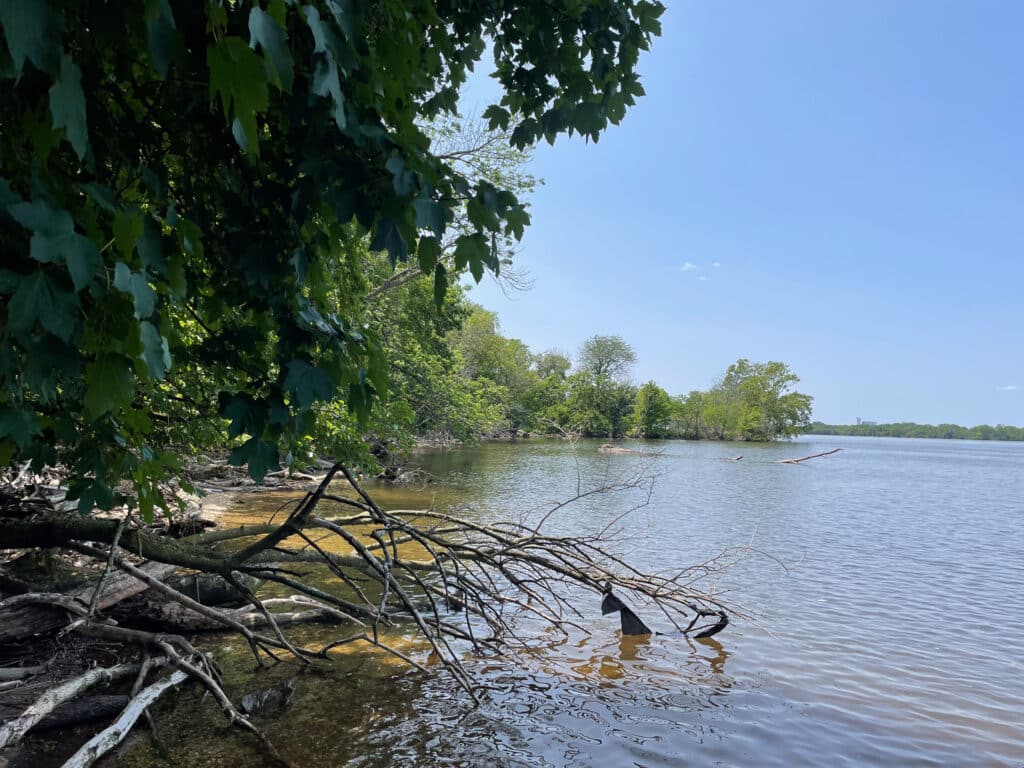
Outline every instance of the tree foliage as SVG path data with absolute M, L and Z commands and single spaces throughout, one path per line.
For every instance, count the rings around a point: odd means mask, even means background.
M 502 98 L 483 113 L 491 128 L 504 130 L 520 150 L 567 133 L 594 139 L 643 93 L 636 71 L 639 54 L 659 31 L 660 4 L 646 0 L 535 0 L 527 3 L 339 2 L 333 0 L 244 2 L 166 0 L 132 3 L 13 0 L 0 4 L 0 100 L 4 105 L 0 150 L 0 297 L 0 462 L 66 463 L 77 477 L 71 492 L 85 510 L 134 498 L 147 516 L 161 499 L 157 484 L 177 469 L 173 447 L 231 444 L 231 458 L 257 478 L 281 463 L 300 463 L 317 440 L 329 438 L 338 451 L 357 452 L 373 406 L 385 395 L 389 373 L 379 334 L 361 299 L 368 291 L 365 250 L 386 253 L 391 266 L 413 264 L 433 279 L 432 297 L 440 304 L 455 274 L 467 269 L 476 278 L 501 269 L 500 243 L 518 240 L 529 220 L 525 205 L 502 184 L 470 177 L 434 148 L 423 122 L 456 112 L 459 88 L 490 45 Z M 453 233 L 451 265 L 441 261 L 442 241 Z M 450 229 L 463 211 L 469 224 Z
M 579 352 L 577 361 L 579 369 L 597 377 L 607 377 L 615 379 L 627 379 L 632 366 L 636 360 L 635 350 L 619 336 L 606 336 L 596 335 L 587 339 L 583 344 Z
M 752 363 L 745 358 L 729 366 L 723 377 L 708 392 L 695 391 L 677 401 L 677 434 L 691 438 L 765 441 L 794 436 L 805 431 L 810 422 L 812 400 L 811 396 L 791 390 L 800 380 L 786 364 L 776 361 Z

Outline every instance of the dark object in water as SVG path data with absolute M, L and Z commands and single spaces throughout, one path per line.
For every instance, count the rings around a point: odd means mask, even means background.
M 248 694 L 241 698 L 241 710 L 247 715 L 262 714 L 270 714 L 272 710 L 283 711 L 291 701 L 295 688 L 295 678 L 289 678 L 282 685 Z
M 620 611 L 621 629 L 623 635 L 635 636 L 656 634 L 661 635 L 665 633 L 653 633 L 632 610 L 615 595 L 610 584 L 606 582 L 602 587 L 603 597 L 601 608 L 603 615 Z M 693 630 L 694 626 L 701 618 L 713 616 L 718 618 L 715 623 L 699 629 L 692 637 L 696 639 L 712 637 L 724 629 L 729 623 L 728 616 L 724 611 L 713 612 L 699 609 L 691 605 L 695 614 L 689 626 L 682 633 L 687 636 Z
M 613 594 L 609 584 L 605 584 L 603 589 L 604 595 L 601 607 L 603 616 L 617 611 L 620 613 L 622 635 L 649 635 L 653 633 L 626 604 Z

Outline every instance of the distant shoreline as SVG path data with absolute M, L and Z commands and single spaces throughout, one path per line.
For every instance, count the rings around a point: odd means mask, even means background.
M 982 425 L 968 427 L 952 424 L 931 425 L 908 422 L 880 424 L 864 423 L 849 425 L 831 425 L 820 422 L 813 422 L 804 434 L 820 436 L 849 436 L 968 440 L 978 440 L 1008 442 L 1024 442 L 1024 427 L 1001 425 Z

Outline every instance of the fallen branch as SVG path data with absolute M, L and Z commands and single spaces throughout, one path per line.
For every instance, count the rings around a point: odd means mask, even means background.
M 777 461 L 776 464 L 798 464 L 805 461 L 816 458 L 834 454 L 844 449 L 839 448 L 806 456 L 798 458 L 794 458 Z
M 188 678 L 188 674 L 181 670 L 176 670 L 168 676 L 144 688 L 129 702 L 115 722 L 97 734 L 85 744 L 70 758 L 65 762 L 63 768 L 87 768 L 92 765 L 101 757 L 122 742 L 141 715 L 163 694 L 182 683 Z

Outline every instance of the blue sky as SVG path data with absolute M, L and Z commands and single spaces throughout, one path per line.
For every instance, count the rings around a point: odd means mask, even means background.
M 1024 424 L 1024 304 L 1024 44 L 1024 3 L 1005 2 L 682 2 L 670 0 L 661 37 L 640 64 L 647 96 L 596 144 L 564 139 L 536 151 L 530 171 L 546 181 L 532 198 L 532 221 L 517 261 L 535 281 L 532 290 L 507 297 L 487 280 L 470 297 L 499 314 L 503 331 L 539 351 L 551 347 L 573 352 L 592 334 L 619 334 L 637 349 L 636 380 L 654 379 L 673 394 L 706 387 L 736 358 L 785 360 L 801 378 L 800 389 L 815 396 L 815 417 L 829 422 L 898 421 Z M 478 87 L 467 95 L 483 106 L 488 90 Z

